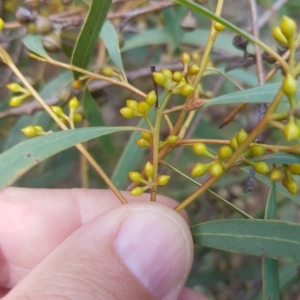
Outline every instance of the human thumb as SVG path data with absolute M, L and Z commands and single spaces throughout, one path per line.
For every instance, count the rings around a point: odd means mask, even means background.
M 52 252 L 15 287 L 4 299 L 8 300 L 17 299 L 77 299 L 101 299 L 110 300 L 119 299 L 142 300 L 153 299 L 176 300 L 183 287 L 191 267 L 193 255 L 192 239 L 187 224 L 179 214 L 169 208 L 156 203 L 132 203 L 123 205 L 100 215 L 77 230 Z

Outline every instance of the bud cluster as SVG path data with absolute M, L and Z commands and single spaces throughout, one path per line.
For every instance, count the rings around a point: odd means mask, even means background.
M 27 89 L 23 88 L 20 84 L 15 82 L 12 82 L 6 85 L 7 89 L 13 93 L 18 94 L 10 98 L 9 105 L 10 106 L 15 107 L 21 105 L 25 99 L 29 98 L 31 95 L 31 94 Z

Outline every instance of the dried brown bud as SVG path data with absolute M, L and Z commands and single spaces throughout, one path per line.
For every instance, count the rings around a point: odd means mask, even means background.
M 243 50 L 241 51 L 246 51 L 247 46 L 248 44 L 248 40 L 243 37 L 240 35 L 236 35 L 233 39 L 233 45 L 238 49 Z

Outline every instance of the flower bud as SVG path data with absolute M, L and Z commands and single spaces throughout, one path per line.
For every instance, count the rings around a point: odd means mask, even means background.
M 294 36 L 297 29 L 297 26 L 294 20 L 286 16 L 284 16 L 281 18 L 280 27 L 281 31 L 286 38 L 289 43 L 294 39 Z
M 253 166 L 256 172 L 260 174 L 266 174 L 270 172 L 268 165 L 264 162 L 257 162 L 253 164 Z
M 30 125 L 31 126 L 28 126 L 20 130 L 23 132 L 24 136 L 25 135 L 29 137 L 34 137 L 38 135 L 37 132 L 38 131 L 34 126 Z
M 15 82 L 12 82 L 6 85 L 6 86 L 8 90 L 14 93 L 18 93 L 18 92 L 22 93 L 27 92 L 22 86 L 19 86 L 21 85 Z
M 172 80 L 176 82 L 180 82 L 183 77 L 183 76 L 182 72 L 178 71 L 175 71 L 172 76 Z
M 148 141 L 143 138 L 141 138 L 135 141 L 135 143 L 140 147 L 148 147 L 152 145 L 148 142 Z
M 277 26 L 273 28 L 273 37 L 277 42 L 281 44 L 286 45 L 288 44 L 288 42 L 286 38 L 283 34 L 279 26 Z
M 187 65 L 190 61 L 190 57 L 188 53 L 184 52 L 184 54 L 183 52 L 180 58 L 180 60 L 183 65 Z
M 231 147 L 227 146 L 221 146 L 223 147 L 219 148 L 218 153 L 218 157 L 222 160 L 229 158 L 232 154 L 232 150 Z
M 234 137 L 230 139 L 230 144 L 231 148 L 236 149 L 238 148 L 238 145 L 236 137 Z
M 17 106 L 21 105 L 25 98 L 24 99 L 24 95 L 20 95 L 22 96 L 14 96 L 10 98 L 9 102 L 9 106 L 13 107 L 17 107 Z
M 244 142 L 248 136 L 248 135 L 244 129 L 240 129 L 236 137 L 236 140 L 239 146 L 241 144 Z
M 191 64 L 188 68 L 188 74 L 191 75 L 195 75 L 199 73 L 200 69 L 198 65 L 194 64 L 192 66 Z
M 132 108 L 124 107 L 120 109 L 120 111 L 121 115 L 125 118 L 129 118 L 127 119 L 134 117 L 135 115 L 134 110 Z
M 224 30 L 225 26 L 220 23 L 216 22 L 214 22 L 214 29 L 218 32 L 220 32 Z
M 170 180 L 170 176 L 164 175 L 160 175 L 157 180 L 157 185 L 162 186 L 166 185 L 169 181 Z
M 166 144 L 170 145 L 174 145 L 177 141 L 179 137 L 175 135 L 169 135 L 166 140 Z
M 103 67 L 102 72 L 105 76 L 110 77 L 116 76 L 116 73 L 113 71 L 114 70 L 108 67 L 105 68 L 104 69 Z
M 79 102 L 77 98 L 75 97 L 73 97 L 69 102 L 69 104 L 68 102 L 70 108 L 74 110 L 76 110 L 78 108 L 79 104 Z
M 290 172 L 294 175 L 299 175 L 300 173 L 300 164 L 295 163 L 293 164 L 287 166 L 289 167 L 287 167 Z
M 277 181 L 281 179 L 282 175 L 282 171 L 280 170 L 275 169 L 271 171 L 269 175 L 269 177 L 271 181 Z
M 75 90 L 80 90 L 82 87 L 82 81 L 80 80 L 76 80 L 72 82 L 72 88 Z
M 285 78 L 283 82 L 282 88 L 285 95 L 289 98 L 293 97 L 297 92 L 298 88 L 298 86 L 297 82 L 293 76 L 289 73 L 288 73 Z
M 50 33 L 52 29 L 52 23 L 49 18 L 45 17 L 46 16 L 39 15 L 36 20 L 36 29 L 39 34 L 44 35 Z
M 254 145 L 250 147 L 250 155 L 253 156 L 261 156 L 265 153 L 266 149 L 266 148 L 261 145 Z
M 146 132 L 142 132 L 142 137 L 147 141 L 150 143 L 152 142 L 152 135 L 150 133 Z
M 50 107 L 53 112 L 59 117 L 63 118 L 65 117 L 65 113 L 63 111 L 61 107 L 57 106 L 52 106 Z
M 133 171 L 131 172 L 128 173 L 128 174 L 131 180 L 131 181 L 136 182 L 140 182 L 142 178 L 141 174 L 139 172 Z
M 149 106 L 153 106 L 157 101 L 157 96 L 155 92 L 156 91 L 152 91 L 148 93 L 145 99 L 145 101 Z
M 60 52 L 62 44 L 61 35 L 61 31 L 59 30 L 57 30 L 47 35 L 42 37 L 42 43 L 45 50 L 49 52 L 54 53 Z
M 137 187 L 133 188 L 130 192 L 131 195 L 134 196 L 139 196 L 148 188 L 146 187 Z
M 164 83 L 165 85 L 167 79 L 164 74 L 163 74 L 159 72 L 153 72 L 152 74 L 154 82 L 159 85 L 164 86 Z
M 0 19 L 0 32 L 2 32 L 5 26 L 5 23 L 1 17 Z
M 166 78 L 171 79 L 172 77 L 172 72 L 168 69 L 164 68 L 160 70 L 160 74 L 161 72 Z
M 74 122 L 76 123 L 80 123 L 81 122 L 83 118 L 81 114 L 77 113 L 75 113 L 73 119 Z
M 137 110 L 138 104 L 136 100 L 126 100 L 126 105 L 129 109 L 130 108 L 134 110 Z
M 207 155 L 208 151 L 206 145 L 203 143 L 195 143 L 193 146 L 193 150 L 195 154 L 200 155 Z
M 222 175 L 224 171 L 222 164 L 219 162 L 215 162 L 210 165 L 208 170 L 211 175 L 215 177 L 218 177 Z
M 148 179 L 152 178 L 154 172 L 154 168 L 150 161 L 149 161 L 145 164 L 144 171 L 145 173 L 148 178 Z
M 192 176 L 196 177 L 204 175 L 207 171 L 209 166 L 209 164 L 198 163 L 196 164 L 195 164 L 191 172 Z
M 42 126 L 38 125 L 33 126 L 39 131 L 44 132 L 45 132 Z
M 284 135 L 287 140 L 288 141 L 292 141 L 298 139 L 300 136 L 300 130 L 299 126 L 295 123 L 293 119 L 291 119 L 284 127 L 283 131 Z
M 189 84 L 185 84 L 185 85 L 181 87 L 179 93 L 184 96 L 188 96 L 194 93 L 195 90 L 193 86 Z
M 298 191 L 298 183 L 294 180 L 287 180 L 286 187 L 287 190 L 293 195 L 295 195 Z
M 149 106 L 146 102 L 142 101 L 143 102 L 139 102 L 137 107 L 137 111 L 144 116 L 147 115 L 148 111 L 149 113 L 150 108 Z

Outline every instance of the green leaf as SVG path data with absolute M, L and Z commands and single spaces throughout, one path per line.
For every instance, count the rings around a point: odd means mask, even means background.
M 113 0 L 92 0 L 91 4 L 84 24 L 79 35 L 72 57 L 72 65 L 85 69 L 89 63 L 95 44 L 97 40 L 103 24 L 105 20 L 112 1 Z M 75 79 L 79 79 L 80 73 L 74 72 Z
M 114 27 L 109 21 L 105 21 L 100 34 L 100 37 L 103 41 L 107 49 L 109 55 L 114 64 L 115 64 L 122 73 L 123 77 L 126 78 L 126 77 L 123 66 L 119 45 L 119 39 L 116 31 Z
M 87 119 L 90 126 L 93 127 L 98 127 L 105 126 L 105 124 L 101 113 L 99 107 L 91 94 L 88 89 L 86 89 L 84 95 L 83 99 L 83 103 L 84 113 Z M 113 155 L 117 153 L 115 146 L 114 146 L 109 135 L 104 135 L 106 136 L 99 137 L 98 140 L 105 154 L 110 155 L 108 156 Z
M 82 128 L 57 132 L 47 135 L 30 139 L 24 142 L 18 144 L 0 155 L 0 189 L 10 184 L 31 168 L 51 156 L 61 151 L 71 147 L 79 143 L 104 135 L 122 131 L 136 130 L 136 127 L 99 127 L 95 128 Z
M 251 158 L 252 161 L 263 161 L 269 164 L 289 164 L 287 165 L 293 164 L 295 163 L 300 164 L 300 157 L 299 155 L 282 152 L 277 152 L 279 153 L 267 154 L 259 157 Z
M 270 258 L 263 258 L 262 268 L 263 290 L 263 299 L 266 300 L 270 299 L 275 300 L 280 300 L 279 281 L 279 269 L 278 260 Z M 277 183 L 273 182 L 269 192 L 265 213 L 265 219 L 276 219 L 277 217 L 276 189 L 276 184 Z
M 27 34 L 23 39 L 23 44 L 32 52 L 44 58 L 48 56 L 48 55 L 44 48 L 42 43 L 42 39 L 41 35 L 37 35 Z
M 196 244 L 231 252 L 241 253 L 290 261 L 300 262 L 300 238 L 300 224 L 271 220 L 258 220 L 254 221 L 242 220 L 220 220 L 218 221 L 212 221 L 199 224 L 192 226 L 191 230 L 195 245 Z
M 248 89 L 220 96 L 212 99 L 202 107 L 206 107 L 216 105 L 232 104 L 247 103 L 268 103 L 272 102 L 275 96 L 283 83 L 274 83 L 272 84 L 266 84 L 266 85 Z M 297 98 L 300 97 L 300 81 L 298 81 L 298 89 Z M 287 101 L 287 97 L 283 96 L 284 101 Z
M 158 29 L 152 29 L 146 30 L 140 33 L 135 35 L 126 41 L 121 51 L 123 52 L 140 47 L 154 45 L 166 44 L 170 42 L 170 38 L 165 28 L 160 28 Z M 197 29 L 192 32 L 185 32 L 182 38 L 182 43 L 192 45 L 200 45 L 204 46 L 207 42 L 209 30 L 203 29 Z M 214 44 L 214 48 L 222 49 L 222 51 L 226 51 L 233 54 L 241 55 L 241 51 L 237 50 L 231 43 L 232 37 L 227 33 L 222 32 L 216 40 Z

